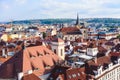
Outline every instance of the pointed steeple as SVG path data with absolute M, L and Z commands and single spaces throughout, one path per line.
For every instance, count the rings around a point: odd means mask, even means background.
M 79 16 L 78 12 L 77 14 L 77 18 L 75 26 L 76 25 L 80 25 Z

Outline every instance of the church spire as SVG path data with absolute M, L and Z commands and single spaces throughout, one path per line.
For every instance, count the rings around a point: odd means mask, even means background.
M 79 16 L 78 12 L 77 14 L 77 18 L 75 26 L 76 25 L 80 25 Z

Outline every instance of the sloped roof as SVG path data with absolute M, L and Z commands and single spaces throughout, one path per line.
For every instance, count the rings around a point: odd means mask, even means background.
M 27 70 L 33 70 L 33 73 L 38 76 L 44 74 L 46 70 L 51 70 L 56 62 L 58 62 L 60 59 L 56 54 L 47 48 L 43 46 L 36 46 L 32 47 L 29 47 L 24 50 L 17 53 L 12 57 L 0 66 L 0 78 L 12 78 L 16 76 L 18 76 L 16 75 L 20 72 L 24 72 L 25 73 L 29 71 Z M 47 66 L 51 67 L 48 69 L 46 69 L 46 65 Z
M 40 78 L 33 74 L 30 74 L 25 76 L 21 79 L 24 80 L 42 80 Z
M 64 27 L 59 31 L 64 32 L 69 32 L 80 31 L 77 27 Z
M 86 74 L 81 73 L 84 72 L 85 72 L 85 67 L 84 69 L 82 68 L 72 68 L 61 66 L 56 66 L 52 72 L 48 79 L 52 79 L 56 80 L 55 79 L 59 77 L 57 76 L 62 76 L 60 77 L 64 80 L 86 80 Z
M 8 58 L 0 57 L 0 63 L 3 63 L 12 57 L 10 56 L 6 57 Z
M 55 42 L 63 42 L 65 41 L 60 38 L 56 38 L 52 41 Z
M 76 27 L 64 27 L 60 29 L 60 33 L 61 32 L 64 34 L 82 34 L 80 30 Z
M 116 45 L 113 43 L 115 42 L 106 42 L 105 45 L 112 46 Z

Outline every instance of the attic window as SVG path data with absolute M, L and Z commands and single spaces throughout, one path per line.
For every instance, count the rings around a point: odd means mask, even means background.
M 39 68 L 34 68 L 34 71 L 39 70 Z
M 37 56 L 43 56 L 43 54 L 42 54 L 37 51 Z
M 44 50 L 44 54 L 46 55 L 49 54 L 49 53 Z
M 71 75 L 75 78 L 76 76 L 76 74 Z
M 46 65 L 45 67 L 46 69 L 50 69 L 50 65 Z
M 35 71 L 40 69 L 36 67 L 31 63 L 32 70 Z
M 35 56 L 33 54 L 32 56 L 30 52 L 29 51 L 30 58 L 34 58 Z
M 71 76 L 69 75 L 70 80 L 71 78 Z
M 78 75 L 79 76 L 80 76 L 79 72 Z

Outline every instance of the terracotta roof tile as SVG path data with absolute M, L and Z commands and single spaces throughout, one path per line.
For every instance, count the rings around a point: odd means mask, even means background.
M 51 70 L 54 65 L 54 63 L 59 61 L 60 59 L 56 54 L 47 48 L 43 46 L 36 46 L 34 47 L 29 47 L 24 50 L 17 53 L 12 57 L 1 65 L 0 68 L 0 77 L 3 78 L 8 78 L 17 76 L 18 73 L 21 72 L 25 73 L 29 71 L 27 70 L 33 70 L 33 73 L 38 76 L 39 76 L 45 73 L 46 68 L 44 67 L 49 65 L 50 67 L 49 71 L 50 70 Z M 10 66 L 7 66 L 8 65 Z
M 30 75 L 23 76 L 22 80 L 42 80 L 40 78 L 33 74 L 28 74 Z
M 54 41 L 52 42 L 63 42 L 65 41 L 60 38 L 56 38 L 52 40 Z
M 11 58 L 11 56 L 6 57 L 8 58 L 0 57 L 0 63 L 3 63 Z

